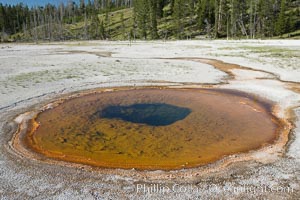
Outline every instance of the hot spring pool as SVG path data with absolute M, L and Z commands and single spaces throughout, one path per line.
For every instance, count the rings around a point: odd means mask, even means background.
M 194 167 L 204 165 L 215 161 L 227 155 L 249 151 L 273 142 L 278 134 L 278 123 L 269 111 L 268 106 L 260 101 L 251 99 L 246 95 L 236 92 L 211 89 L 175 89 L 141 88 L 139 89 L 124 89 L 117 91 L 98 92 L 70 99 L 55 107 L 41 112 L 30 123 L 32 128 L 28 130 L 25 142 L 30 149 L 47 157 L 72 162 L 107 168 L 161 169 L 167 170 Z

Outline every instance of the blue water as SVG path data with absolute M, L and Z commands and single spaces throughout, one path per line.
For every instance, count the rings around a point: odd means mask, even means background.
M 188 116 L 191 112 L 191 110 L 187 108 L 174 106 L 174 105 L 158 103 L 153 103 L 149 104 L 135 104 L 128 106 L 109 106 L 98 112 L 100 118 L 119 119 L 130 122 L 135 123 L 146 124 L 152 126 L 166 126 L 174 123 L 177 121 L 182 120 Z

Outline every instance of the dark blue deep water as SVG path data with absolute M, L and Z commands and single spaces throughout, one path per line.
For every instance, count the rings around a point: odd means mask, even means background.
M 152 103 L 146 104 L 135 104 L 127 106 L 108 106 L 98 113 L 100 118 L 119 119 L 130 122 L 137 123 L 146 124 L 152 126 L 164 126 L 172 124 L 187 117 L 191 112 L 191 110 L 187 108 L 174 106 L 174 105 L 158 103 Z

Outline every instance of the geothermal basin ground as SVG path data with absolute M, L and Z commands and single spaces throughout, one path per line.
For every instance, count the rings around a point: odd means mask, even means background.
M 139 41 L 131 43 L 123 42 L 96 41 L 35 44 L 0 44 L 0 51 L 0 177 L 0 199 L 221 199 L 298 199 L 300 195 L 300 107 L 300 40 L 254 40 L 220 41 L 199 41 L 145 42 Z M 241 92 L 254 101 L 267 101 L 274 106 L 269 110 L 282 124 L 280 132 L 276 140 L 249 151 L 228 155 L 206 165 L 168 170 L 159 169 L 153 170 L 110 168 L 102 168 L 44 157 L 31 151 L 20 143 L 22 139 L 21 131 L 28 127 L 28 122 L 40 111 L 50 109 L 57 102 L 102 90 L 108 92 L 114 92 L 125 88 L 133 90 L 139 88 L 204 90 L 211 89 Z

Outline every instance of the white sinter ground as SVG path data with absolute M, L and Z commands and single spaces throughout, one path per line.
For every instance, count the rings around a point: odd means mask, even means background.
M 126 42 L 100 42 L 96 41 L 42 44 L 0 44 L 0 199 L 181 199 L 220 199 L 265 198 L 269 199 L 296 198 L 300 196 L 300 108 L 300 94 L 292 90 L 288 81 L 300 82 L 300 40 L 286 40 L 256 40 L 224 41 L 212 41 L 135 42 L 130 45 Z M 198 179 L 177 180 L 157 180 L 152 182 L 147 179 L 132 177 L 108 175 L 60 166 L 50 165 L 28 160 L 17 156 L 10 151 L 7 144 L 11 137 L 9 129 L 12 120 L 19 114 L 38 103 L 75 91 L 100 87 L 157 85 L 206 84 L 216 84 L 225 82 L 228 77 L 224 72 L 220 71 L 209 65 L 197 62 L 171 59 L 180 57 L 212 58 L 240 65 L 261 71 L 235 69 L 231 72 L 237 77 L 218 87 L 241 90 L 252 93 L 271 100 L 279 104 L 279 116 L 284 117 L 286 108 L 295 107 L 296 118 L 295 128 L 284 156 L 273 156 L 268 154 L 258 153 L 253 156 L 262 157 L 266 160 L 259 162 L 251 161 L 228 167 L 220 172 L 204 176 Z M 166 193 L 162 191 L 153 191 L 153 187 L 175 189 Z M 299 89 L 300 85 L 294 84 Z

